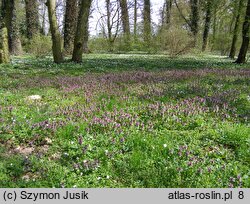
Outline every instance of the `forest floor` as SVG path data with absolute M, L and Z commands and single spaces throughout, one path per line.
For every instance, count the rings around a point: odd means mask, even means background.
M 0 187 L 149 187 L 208 187 L 212 188 L 237 187 L 250 187 L 250 129 L 249 125 L 250 113 L 250 64 L 239 65 L 233 64 L 231 60 L 216 56 L 183 57 L 172 59 L 158 55 L 90 55 L 85 56 L 82 64 L 67 62 L 59 65 L 53 64 L 51 58 L 37 59 L 28 56 L 14 58 L 12 65 L 0 65 Z M 33 100 L 28 97 L 32 95 L 40 95 L 41 99 Z

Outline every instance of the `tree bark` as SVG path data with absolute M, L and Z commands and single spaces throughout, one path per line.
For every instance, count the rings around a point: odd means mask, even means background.
M 66 54 L 72 54 L 73 50 L 74 39 L 76 31 L 78 14 L 78 0 L 67 0 L 66 3 L 65 21 L 64 26 L 64 50 Z
M 25 5 L 26 13 L 26 17 L 27 31 L 27 35 L 28 39 L 32 39 L 35 35 L 39 34 L 39 29 L 40 25 L 39 21 L 38 4 L 37 0 L 25 0 L 26 7 Z
M 166 9 L 166 18 L 165 23 L 166 21 L 166 26 L 168 26 L 171 22 L 171 16 L 172 8 L 173 0 L 167 0 L 165 1 Z
M 134 37 L 134 41 L 137 41 L 137 0 L 134 0 L 134 31 L 133 29 Z
M 112 20 L 111 15 L 111 4 L 110 0 L 105 0 L 107 15 L 107 25 L 108 35 L 109 51 L 112 52 L 113 52 L 114 39 L 112 37 L 112 25 L 111 18 Z
M 250 23 L 250 0 L 248 0 L 247 7 L 246 11 L 245 20 L 243 24 L 242 37 L 243 39 L 239 55 L 238 56 L 238 60 L 237 58 L 236 63 L 245 63 L 246 61 L 246 56 L 248 49 L 249 43 L 249 39 Z
M 212 32 L 213 30 L 212 37 L 212 44 L 211 51 L 213 51 L 216 43 L 217 28 L 217 10 L 216 5 L 213 10 L 213 21 Z
M 130 30 L 129 17 L 128 11 L 127 0 L 119 0 L 120 5 L 121 9 L 121 15 L 123 30 L 123 32 L 126 38 L 129 38 L 130 34 Z
M 10 62 L 9 54 L 8 39 L 8 32 L 6 27 L 2 27 L 2 24 L 0 27 L 0 64 L 5 63 L 3 64 L 8 63 Z
M 191 31 L 193 35 L 194 39 L 193 45 L 195 48 L 197 41 L 197 37 L 199 29 L 199 0 L 190 0 L 191 14 L 190 25 L 191 23 Z
M 144 0 L 144 4 L 143 17 L 143 22 L 144 30 L 143 28 L 144 39 L 144 43 L 146 43 L 148 47 L 149 46 L 151 41 L 151 7 L 150 0 Z
M 84 46 L 84 39 L 86 36 L 86 31 L 88 27 L 88 22 L 90 11 L 92 0 L 81 0 L 80 9 L 78 20 L 76 33 L 74 41 L 74 46 L 72 60 L 77 63 L 82 62 L 82 57 Z
M 90 53 L 89 46 L 88 48 L 89 33 L 89 20 L 88 18 L 87 27 L 86 25 L 84 34 L 83 47 L 83 53 Z
M 205 51 L 207 47 L 209 34 L 211 21 L 212 9 L 213 0 L 207 0 L 206 5 L 206 12 L 205 23 L 203 35 L 203 42 L 202 49 L 203 53 Z
M 9 0 L 11 14 L 11 18 L 9 28 L 9 48 L 12 55 L 21 55 L 22 53 L 22 46 L 20 38 L 19 26 L 18 24 L 17 15 L 18 1 L 16 0 Z
M 2 0 L 1 3 L 0 21 L 0 64 L 4 63 L 8 63 L 10 62 L 9 53 L 8 37 L 8 33 L 6 23 L 6 5 L 7 1 L 6 0 Z
M 11 22 L 11 5 L 9 0 L 2 0 L 1 11 L 1 23 L 3 24 L 2 27 L 6 27 L 8 29 L 10 28 Z
M 58 27 L 56 16 L 56 0 L 48 0 L 46 4 L 48 8 L 49 19 L 50 25 L 50 29 L 52 37 L 52 47 L 54 62 L 57 63 L 62 63 L 63 61 L 62 49 L 61 36 Z
M 42 17 L 41 26 L 41 33 L 42 35 L 46 35 L 46 19 L 47 7 L 43 2 L 42 5 L 42 14 L 41 19 Z
M 231 59 L 235 59 L 234 58 L 236 54 L 236 46 L 238 39 L 238 37 L 240 29 L 240 19 L 241 15 L 244 5 L 244 0 L 240 0 L 239 2 L 237 14 L 235 22 L 235 28 L 234 26 L 233 36 L 232 43 L 229 56 Z

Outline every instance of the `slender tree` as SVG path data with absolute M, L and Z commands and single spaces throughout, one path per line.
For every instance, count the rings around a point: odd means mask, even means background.
M 232 43 L 229 56 L 232 59 L 234 59 L 236 52 L 236 45 L 238 40 L 238 36 L 240 31 L 240 19 L 242 11 L 244 7 L 244 1 L 246 0 L 239 0 L 238 9 L 236 9 L 237 11 L 237 13 L 235 21 L 235 26 L 233 32 L 233 36 Z
M 137 8 L 138 10 L 137 0 L 134 0 L 134 26 L 133 30 L 134 36 L 134 41 L 137 41 Z
M 77 25 L 78 11 L 78 0 L 66 0 L 66 10 L 65 14 L 64 31 L 64 50 L 66 54 L 72 54 L 73 50 L 74 39 Z
M 171 23 L 171 16 L 172 10 L 173 0 L 165 0 L 166 18 L 165 22 L 167 26 Z
M 39 0 L 39 4 L 41 8 L 41 29 L 40 27 L 41 33 L 42 35 L 46 35 L 46 18 L 47 10 L 47 6 L 46 6 L 44 1 L 47 1 L 45 0 Z
M 144 41 L 149 47 L 151 40 L 151 5 L 150 0 L 144 0 L 143 18 L 143 25 L 144 29 L 143 30 L 144 37 Z
M 212 44 L 211 51 L 213 51 L 216 44 L 217 27 L 217 16 L 218 16 L 217 14 L 218 10 L 217 5 L 214 4 L 214 7 L 212 13 L 213 20 L 212 21 Z
M 36 0 L 25 0 L 26 17 L 27 35 L 28 38 L 31 39 L 36 35 L 39 33 L 39 16 L 38 5 L 38 1 Z
M 245 20 L 243 24 L 242 35 L 243 40 L 242 43 L 239 55 L 238 56 L 238 60 L 237 58 L 236 63 L 245 63 L 246 61 L 246 55 L 248 50 L 249 44 L 249 40 L 250 24 L 250 0 L 248 0 L 247 7 L 246 11 Z
M 202 51 L 205 51 L 207 47 L 208 41 L 208 39 L 210 28 L 211 23 L 212 11 L 213 0 L 207 0 L 206 3 L 206 10 L 205 23 L 203 35 L 203 40 Z
M 191 9 L 190 17 L 189 18 L 185 17 L 185 16 L 179 6 L 177 2 L 177 0 L 173 0 L 175 1 L 175 4 L 181 16 L 185 21 L 189 27 L 191 32 L 193 36 L 193 47 L 195 47 L 196 46 L 199 29 L 199 22 L 200 18 L 199 9 L 199 0 L 189 0 L 189 4 Z
M 82 62 L 82 57 L 84 46 L 84 39 L 86 36 L 86 31 L 88 27 L 88 22 L 92 0 L 81 0 L 80 7 L 79 15 L 78 19 L 77 28 L 74 41 L 74 46 L 72 60 L 75 62 Z
M 109 52 L 113 52 L 114 47 L 114 43 L 117 38 L 120 28 L 120 19 L 121 21 L 120 8 L 119 1 L 115 1 L 105 0 L 105 7 L 106 11 L 102 16 L 100 22 L 101 20 L 102 31 L 104 38 L 106 38 L 108 45 Z
M 63 61 L 62 48 L 61 37 L 58 26 L 57 22 L 56 13 L 56 0 L 47 0 L 46 4 L 48 8 L 49 19 L 50 25 L 50 29 L 52 37 L 52 47 L 54 62 L 57 63 L 62 63 Z
M 105 0 L 106 4 L 107 18 L 107 25 L 108 35 L 109 47 L 109 51 L 113 51 L 113 45 L 115 38 L 112 38 L 112 26 L 113 22 L 112 24 L 111 19 L 113 19 L 111 15 L 111 4 L 110 0 Z
M 191 22 L 190 26 L 192 34 L 193 32 L 194 42 L 194 46 L 196 46 L 198 31 L 199 33 L 199 0 L 190 0 L 191 13 L 190 24 Z

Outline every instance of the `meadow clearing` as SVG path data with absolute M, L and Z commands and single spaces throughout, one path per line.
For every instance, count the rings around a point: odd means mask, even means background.
M 196 57 L 188 56 L 171 59 L 163 55 L 127 55 L 91 54 L 85 56 L 81 64 L 66 62 L 59 65 L 53 64 L 51 58 L 37 59 L 28 56 L 16 57 L 10 65 L 0 65 L 0 187 L 117 187 L 137 187 L 212 188 L 250 187 L 250 130 L 249 126 L 250 106 L 250 64 L 236 65 L 230 60 L 222 57 L 205 55 Z M 34 100 L 28 97 L 36 94 L 42 98 Z

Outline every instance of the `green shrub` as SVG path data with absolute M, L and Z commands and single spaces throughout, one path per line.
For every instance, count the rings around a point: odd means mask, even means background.
M 192 43 L 193 39 L 190 36 L 188 32 L 180 28 L 176 27 L 172 27 L 167 30 L 163 30 L 159 35 L 159 37 L 158 39 L 160 42 L 161 49 L 164 50 L 168 51 L 170 56 L 173 57 L 184 54 L 188 53 L 191 49 L 192 47 Z
M 38 35 L 36 35 L 28 42 L 26 48 L 26 52 L 27 52 L 36 56 L 37 57 L 43 57 L 51 54 L 52 49 L 52 45 L 51 38 L 50 36 Z
M 98 37 L 94 37 L 96 38 L 89 39 L 88 45 L 89 49 L 90 50 L 92 51 L 90 52 L 100 53 L 108 51 L 109 48 L 107 40 L 104 38 Z

